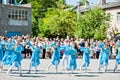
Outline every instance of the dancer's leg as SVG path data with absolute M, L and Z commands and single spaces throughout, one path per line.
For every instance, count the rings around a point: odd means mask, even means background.
M 115 65 L 114 72 L 117 70 L 118 64 L 116 63 Z

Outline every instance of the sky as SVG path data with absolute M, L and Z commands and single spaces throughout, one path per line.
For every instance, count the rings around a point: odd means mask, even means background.
M 79 0 L 66 0 L 66 3 L 70 5 L 76 5 Z M 98 3 L 99 0 L 87 0 L 91 3 Z M 107 0 L 108 3 L 110 0 Z

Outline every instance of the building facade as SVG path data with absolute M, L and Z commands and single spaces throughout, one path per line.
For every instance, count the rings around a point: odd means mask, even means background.
M 12 4 L 2 4 L 1 2 L 0 7 L 0 35 L 7 36 L 7 37 L 11 36 L 20 35 L 31 34 L 32 30 L 31 32 L 32 18 L 32 10 L 31 6 L 16 5 Z

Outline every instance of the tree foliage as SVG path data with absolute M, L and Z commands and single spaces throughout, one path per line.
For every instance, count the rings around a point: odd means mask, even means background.
M 106 37 L 106 31 L 108 27 L 108 25 L 107 21 L 109 21 L 109 15 L 105 13 L 102 9 L 98 8 L 94 8 L 96 9 L 91 9 L 93 10 L 90 9 L 86 11 L 82 16 L 81 14 L 78 22 L 78 27 L 79 31 L 77 31 L 78 36 L 82 38 L 87 38 L 85 39 L 90 38 L 101 39 L 105 39 Z
M 70 11 L 68 10 L 66 11 L 62 9 L 49 9 L 46 14 L 46 15 L 45 19 L 44 17 L 41 23 L 39 24 L 40 28 L 39 26 L 40 32 L 41 35 L 42 33 L 42 36 L 49 37 L 56 37 L 57 36 L 62 37 L 66 37 L 67 35 L 71 36 L 74 35 L 76 28 L 75 30 L 76 26 L 76 16 L 75 12 Z

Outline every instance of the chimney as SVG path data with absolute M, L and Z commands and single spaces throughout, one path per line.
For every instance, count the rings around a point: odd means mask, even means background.
M 99 0 L 99 4 L 102 5 L 106 4 L 106 0 Z

